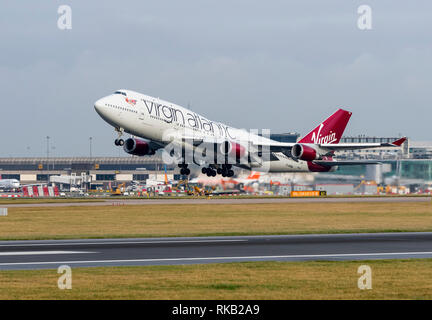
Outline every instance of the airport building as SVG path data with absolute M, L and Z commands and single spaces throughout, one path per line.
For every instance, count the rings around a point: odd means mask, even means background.
M 412 142 L 409 147 L 409 150 L 410 158 L 415 159 L 432 159 L 432 141 L 429 141 L 425 142 Z
M 17 179 L 23 184 L 29 184 L 48 183 L 51 176 L 70 176 L 83 177 L 84 182 L 91 182 L 91 184 L 100 185 L 110 182 L 146 181 L 148 179 L 159 179 L 163 180 L 165 172 L 165 167 L 160 156 L 154 155 L 155 156 L 138 157 L 134 156 L 122 157 L 84 157 L 76 158 L 72 157 L 40 158 L 0 158 L 0 174 L 3 179 Z M 167 166 L 167 174 L 170 179 L 178 179 L 181 175 L 174 175 L 174 166 Z
M 269 138 L 279 142 L 293 143 L 297 142 L 300 136 L 300 134 L 298 133 L 271 133 Z

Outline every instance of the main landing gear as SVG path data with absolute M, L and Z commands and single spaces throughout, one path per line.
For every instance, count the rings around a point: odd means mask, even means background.
M 215 169 L 209 166 L 210 167 L 203 167 L 201 171 L 209 177 L 214 177 L 217 175 L 215 174 L 220 174 L 224 177 L 230 177 L 234 176 L 234 171 L 230 168 L 232 168 L 232 165 L 228 164 L 224 164 L 216 169 Z
M 209 167 L 208 168 L 204 167 L 201 170 L 203 174 L 205 174 L 209 177 L 215 177 L 217 173 L 213 168 Z
M 121 139 L 121 135 L 122 136 L 124 132 L 124 129 L 122 128 L 115 128 L 115 129 L 118 134 L 118 138 L 116 140 L 115 138 L 114 144 L 117 146 L 122 146 L 124 145 L 124 141 L 125 140 Z
M 188 167 L 187 169 L 188 165 L 189 164 L 182 163 L 184 164 L 178 164 L 178 166 L 180 169 L 180 174 L 183 175 L 188 175 L 190 174 L 190 170 Z

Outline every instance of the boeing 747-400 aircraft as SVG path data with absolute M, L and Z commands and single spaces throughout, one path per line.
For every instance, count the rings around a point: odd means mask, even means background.
M 220 174 L 224 177 L 234 176 L 233 166 L 257 171 L 276 172 L 325 172 L 334 171 L 342 165 L 376 164 L 376 161 L 338 161 L 334 159 L 335 151 L 342 150 L 387 147 L 399 147 L 407 138 L 402 138 L 391 143 L 339 143 L 341 137 L 351 116 L 351 112 L 342 109 L 338 110 L 296 143 L 278 142 L 267 137 L 241 129 L 237 129 L 221 123 L 210 120 L 188 109 L 160 99 L 128 90 L 119 90 L 95 102 L 94 106 L 98 114 L 118 132 L 118 137 L 115 141 L 115 145 L 122 146 L 126 153 L 139 156 L 152 155 L 159 149 L 163 148 L 172 159 L 176 159 L 181 174 L 190 175 L 189 164 L 194 163 L 202 167 L 202 172 L 210 176 Z M 121 139 L 124 132 L 134 135 L 125 140 Z

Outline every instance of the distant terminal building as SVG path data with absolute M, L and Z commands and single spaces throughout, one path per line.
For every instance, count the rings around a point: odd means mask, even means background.
M 297 142 L 300 136 L 298 133 L 274 133 L 270 134 L 270 139 L 272 139 L 279 142 L 284 142 L 288 143 L 292 142 L 293 143 Z
M 432 142 L 417 142 L 407 139 L 407 141 L 399 147 L 386 147 L 374 149 L 351 150 L 342 152 L 337 152 L 336 155 L 339 159 L 363 159 L 378 160 L 382 164 L 377 165 L 349 166 L 342 166 L 335 172 L 330 174 L 341 177 L 345 176 L 354 178 L 357 177 L 361 180 L 374 180 L 378 183 L 393 184 L 399 183 L 412 185 L 421 184 L 432 184 Z M 341 139 L 341 143 L 391 143 L 401 137 L 375 137 L 360 135 L 362 136 L 346 136 Z
M 17 179 L 24 183 L 47 183 L 50 176 L 66 175 L 69 176 L 80 176 L 84 175 L 90 178 L 92 184 L 103 184 L 107 182 L 118 181 L 122 182 L 135 180 L 138 181 L 144 181 L 148 179 L 164 179 L 164 166 L 159 155 L 145 157 L 83 157 L 23 158 L 0 158 L 0 174 L 3 179 Z M 167 166 L 167 172 L 170 179 L 179 178 L 174 176 L 174 166 Z
M 259 136 L 263 136 L 279 142 L 293 143 L 297 142 L 300 136 L 300 135 L 301 134 L 292 132 L 290 133 L 270 133 L 270 134 L 259 132 L 258 134 Z
M 424 142 L 424 141 L 419 142 L 415 141 L 410 144 L 409 148 L 410 158 L 415 159 L 432 159 L 432 141 L 428 141 Z
M 400 160 L 392 159 L 390 160 L 380 160 L 380 164 L 376 165 L 342 166 L 339 167 L 337 171 L 331 173 L 320 175 L 316 175 L 316 180 L 320 181 L 330 176 L 334 176 L 333 180 L 339 180 L 339 182 L 350 180 L 358 182 L 364 180 L 368 181 L 373 180 L 380 184 L 382 183 L 387 184 L 420 185 L 425 184 L 432 185 L 432 159 L 402 159 Z

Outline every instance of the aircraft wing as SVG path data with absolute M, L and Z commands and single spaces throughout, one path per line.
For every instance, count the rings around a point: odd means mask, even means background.
M 327 149 L 332 151 L 345 150 L 365 149 L 369 148 L 392 147 L 399 147 L 406 141 L 406 136 L 390 143 L 349 143 L 327 144 L 314 144 L 323 149 Z M 269 147 L 271 152 L 285 152 L 290 150 L 297 143 L 286 143 L 274 141 L 269 142 L 263 142 L 259 144 L 263 146 Z
M 399 147 L 406 141 L 406 137 L 404 137 L 390 143 L 348 143 L 326 144 L 314 144 L 322 149 L 326 149 L 334 151 L 342 150 L 346 150 L 365 149 L 369 148 L 390 147 Z M 280 142 L 272 140 L 266 139 L 261 140 L 263 141 L 259 141 L 253 146 L 258 147 L 268 147 L 270 152 L 285 152 L 290 150 L 297 143 L 292 143 Z M 197 146 L 204 142 L 219 143 L 226 141 L 226 138 L 213 138 L 209 140 L 205 137 L 194 136 L 183 136 L 177 137 L 179 140 L 184 139 L 191 141 L 194 141 L 193 145 Z
M 316 160 L 312 162 L 314 163 L 325 166 L 331 167 L 335 166 L 358 165 L 374 165 L 383 163 L 379 161 L 372 161 L 374 160 L 366 161 L 360 161 L 362 160 L 356 161 L 336 161 L 338 160 L 332 161 L 320 160 Z
M 342 150 L 347 150 L 364 149 L 369 148 L 390 147 L 399 147 L 406 141 L 406 137 L 403 137 L 391 143 L 350 143 L 328 144 L 318 144 L 319 147 L 335 151 Z
M 307 143 L 315 145 L 321 149 L 326 150 L 330 153 L 334 151 L 364 149 L 370 148 L 391 147 L 400 147 L 406 140 L 406 136 L 390 143 L 349 143 L 319 144 Z M 291 152 L 292 147 L 298 143 L 294 143 L 280 142 L 268 139 L 263 139 L 254 142 L 253 148 L 261 154 L 269 152 L 271 154 L 278 152 L 285 154 L 287 156 L 292 157 Z M 196 147 L 206 142 L 215 143 L 222 143 L 227 140 L 224 138 L 218 138 L 215 142 L 214 138 L 209 140 L 208 137 L 192 136 L 177 136 L 176 139 L 185 139 L 193 142 L 192 143 L 191 147 Z M 326 165 L 336 166 L 337 165 L 355 165 L 352 163 L 348 163 L 346 162 L 338 164 L 332 162 Z M 356 162 L 355 164 L 364 164 Z M 372 164 L 369 161 L 367 164 Z
M 329 154 L 335 151 L 349 150 L 366 149 L 370 148 L 391 147 L 399 147 L 406 141 L 406 137 L 404 137 L 390 143 L 348 143 L 326 144 L 314 144 L 323 150 L 328 150 Z M 270 152 L 281 152 L 288 156 L 291 156 L 291 148 L 297 143 L 282 143 L 276 142 L 268 145 Z M 350 163 L 346 165 L 351 165 Z

